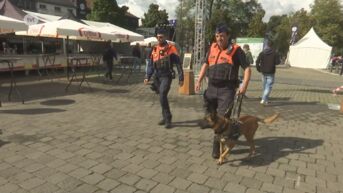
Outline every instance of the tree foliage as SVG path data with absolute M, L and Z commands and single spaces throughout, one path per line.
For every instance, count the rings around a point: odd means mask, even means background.
M 128 22 L 125 16 L 126 11 L 127 13 L 128 7 L 125 6 L 119 7 L 116 1 L 117 0 L 95 0 L 94 2 L 94 6 L 91 12 L 87 17 L 87 19 L 95 21 L 106 22 L 112 23 L 116 25 L 121 26 L 125 28 L 131 28 L 131 26 L 128 26 Z
M 177 19 L 176 38 L 177 41 L 181 47 L 184 51 L 189 52 L 194 43 L 193 44 L 194 40 L 195 33 L 194 35 L 194 30 L 195 22 L 194 24 L 195 18 L 195 1 L 179 0 L 179 4 L 176 10 Z
M 255 14 L 252 18 L 249 24 L 248 23 L 247 36 L 250 37 L 263 37 L 266 31 L 267 25 L 262 20 L 264 16 L 265 12 L 263 11 L 260 12 Z
M 343 50 L 343 9 L 339 0 L 315 0 L 310 11 L 301 9 L 287 15 L 275 15 L 270 18 L 268 23 L 264 23 L 262 19 L 264 16 L 265 12 L 257 0 L 251 0 L 247 2 L 240 0 L 207 0 L 207 1 L 206 42 L 214 41 L 214 30 L 218 23 L 226 23 L 231 30 L 231 34 L 235 37 L 265 37 L 266 33 L 270 34 L 274 44 L 281 54 L 286 55 L 288 51 L 291 35 L 291 30 L 292 26 L 298 26 L 298 31 L 297 40 L 301 39 L 313 26 L 319 36 L 328 44 L 337 48 Z M 178 28 L 182 27 L 182 30 L 178 30 L 180 45 L 184 44 L 191 44 L 188 42 L 193 42 L 194 36 L 195 1 L 179 0 L 179 2 L 183 2 L 182 11 L 180 4 L 177 10 L 177 16 L 179 24 Z
M 147 13 L 144 13 L 144 17 L 142 20 L 142 26 L 145 27 L 154 27 L 158 24 L 168 24 L 168 14 L 165 9 L 161 10 L 159 10 L 159 6 L 156 4 L 150 4 L 149 8 Z
M 315 29 L 322 39 L 326 42 L 332 46 L 343 48 L 343 16 L 342 7 L 339 0 L 315 0 L 315 1 L 312 7 L 311 13 L 314 19 L 315 23 Z
M 207 23 L 207 33 L 206 35 L 207 39 L 213 39 L 214 30 L 219 23 L 226 23 L 231 30 L 232 37 L 246 36 L 250 33 L 256 35 L 263 32 L 264 25 L 261 19 L 259 22 L 258 20 L 263 18 L 265 12 L 260 4 L 255 0 L 251 0 L 247 2 L 243 2 L 242 0 L 208 0 L 208 6 L 209 20 Z M 255 26 L 259 29 L 253 29 L 248 26 Z

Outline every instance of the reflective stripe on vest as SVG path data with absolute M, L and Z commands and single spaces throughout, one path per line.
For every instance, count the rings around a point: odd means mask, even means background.
M 211 46 L 210 51 L 208 58 L 208 64 L 211 66 L 217 64 L 226 64 L 233 65 L 233 56 L 239 47 L 238 45 L 234 44 L 230 47 L 224 50 L 221 50 L 217 43 L 213 43 Z M 231 48 L 231 50 L 228 49 Z
M 152 57 L 153 62 L 157 62 L 157 61 L 162 59 L 166 57 L 168 57 L 172 54 L 174 54 L 178 55 L 178 53 L 176 47 L 173 45 L 169 45 L 168 43 L 164 46 L 157 45 L 153 48 L 152 53 Z
M 154 68 L 159 69 L 169 69 L 173 66 L 170 63 L 170 56 L 171 54 L 175 54 L 178 55 L 176 47 L 167 43 L 167 44 L 163 46 L 157 45 L 153 48 L 152 55 L 151 57 L 153 62 Z

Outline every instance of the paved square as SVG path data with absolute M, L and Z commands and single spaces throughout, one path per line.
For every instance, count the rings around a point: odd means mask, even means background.
M 200 129 L 196 123 L 203 115 L 201 95 L 184 96 L 177 94 L 177 81 L 174 81 L 169 97 L 173 118 L 173 128 L 168 130 L 157 125 L 161 113 L 158 97 L 152 93 L 148 87 L 143 85 L 143 74 L 135 73 L 128 83 L 103 82 L 102 78 L 95 75 L 88 78 L 92 88 L 91 93 L 86 87 L 80 93 L 75 82 L 67 93 L 63 90 L 67 83 L 65 78 L 39 81 L 35 78 L 20 77 L 18 87 L 27 101 L 22 105 L 17 98 L 14 102 L 5 101 L 9 84 L 3 83 L 0 88 L 0 96 L 4 104 L 0 109 L 0 193 L 128 193 L 132 192 L 175 193 L 187 192 L 192 193 L 215 193 L 219 192 L 246 193 L 272 192 L 277 193 L 343 193 L 343 114 L 327 108 L 327 104 L 339 104 L 343 96 L 333 96 L 330 90 L 343 84 L 343 77 L 318 71 L 293 68 L 278 68 L 270 106 L 259 105 L 261 90 L 260 74 L 254 71 L 242 112 L 263 117 L 280 111 L 281 117 L 271 125 L 260 125 L 256 135 L 257 155 L 247 160 L 248 148 L 242 139 L 224 165 L 218 166 L 211 157 L 212 129 Z

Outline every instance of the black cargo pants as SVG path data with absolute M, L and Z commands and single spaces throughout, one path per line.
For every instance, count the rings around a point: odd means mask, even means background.
M 217 87 L 213 85 L 209 84 L 207 90 L 205 91 L 204 98 L 204 104 L 206 112 L 206 114 L 216 113 L 219 115 L 223 116 L 227 116 L 227 118 L 229 118 L 231 114 L 231 110 L 226 114 L 230 106 L 234 102 L 234 98 L 236 93 L 236 91 L 235 87 L 231 86 Z M 232 110 L 232 106 L 231 107 Z
M 172 113 L 171 115 L 168 99 L 168 95 L 172 81 L 172 77 L 170 76 L 155 76 L 154 81 L 154 83 L 159 92 L 160 102 L 160 103 L 162 110 L 162 115 L 163 119 L 167 122 L 171 122 L 172 117 Z

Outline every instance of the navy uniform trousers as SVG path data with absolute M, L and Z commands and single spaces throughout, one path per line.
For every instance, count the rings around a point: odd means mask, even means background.
M 236 90 L 233 86 L 229 86 L 217 87 L 211 84 L 209 84 L 207 90 L 205 91 L 204 98 L 204 104 L 207 115 L 208 114 L 212 113 L 216 113 L 222 116 L 227 116 L 228 119 L 231 113 L 229 110 L 229 114 L 226 114 L 230 105 L 233 101 L 235 96 Z
M 206 91 L 205 90 L 204 99 L 204 104 L 206 112 L 206 114 L 210 114 L 215 113 L 225 117 L 230 118 L 232 109 L 231 102 L 233 104 L 236 91 L 235 87 L 231 86 L 216 87 L 216 86 L 210 84 L 210 82 Z M 219 158 L 220 150 L 220 140 L 218 135 L 214 135 L 213 144 L 213 148 L 212 157 L 216 159 Z
M 172 80 L 171 74 L 170 76 L 155 76 L 154 81 L 154 83 L 159 92 L 160 102 L 160 103 L 162 110 L 162 114 L 163 118 L 166 122 L 170 122 L 172 118 L 172 113 L 171 115 L 168 99 L 168 95 L 170 88 Z

